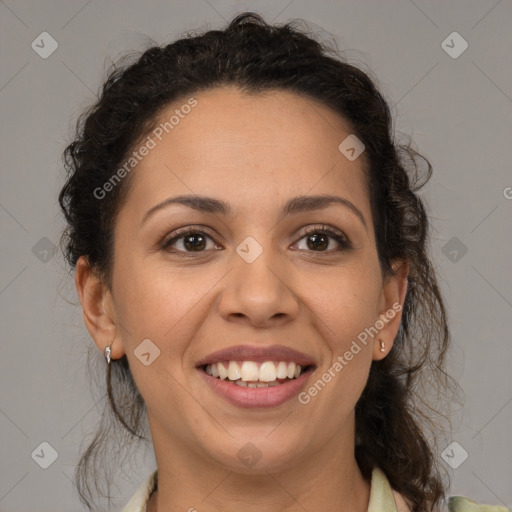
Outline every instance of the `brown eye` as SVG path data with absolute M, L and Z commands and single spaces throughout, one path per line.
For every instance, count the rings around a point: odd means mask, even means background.
M 316 233 L 317 234 L 312 234 L 307 236 L 308 244 L 309 249 L 317 249 L 324 250 L 328 248 L 329 242 L 330 237 L 324 234 L 320 234 Z
M 315 252 L 328 252 L 352 249 L 352 246 L 348 238 L 341 233 L 326 227 L 318 228 L 310 228 L 306 231 L 304 236 L 299 240 L 306 240 L 306 249 L 301 249 L 299 246 L 299 250 L 309 250 Z M 334 240 L 336 243 L 333 248 L 330 240 Z
M 193 234 L 187 235 L 183 237 L 183 245 L 187 250 L 196 251 L 200 251 L 206 247 L 206 239 L 204 235 L 200 233 L 196 233 L 198 234 Z
M 162 249 L 169 251 L 172 246 L 175 246 L 175 250 L 169 252 L 202 252 L 208 249 L 208 240 L 214 241 L 210 236 L 203 232 L 196 229 L 187 229 L 187 230 L 179 232 L 174 236 L 162 244 Z M 218 247 L 213 243 L 214 248 Z

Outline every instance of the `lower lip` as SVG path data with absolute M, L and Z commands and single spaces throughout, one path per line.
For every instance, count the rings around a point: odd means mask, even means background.
M 236 406 L 244 408 L 267 408 L 279 406 L 297 395 L 314 369 L 313 367 L 309 369 L 297 378 L 286 382 L 277 386 L 262 388 L 254 388 L 242 387 L 224 380 L 210 376 L 200 368 L 198 370 L 209 386 L 218 394 Z

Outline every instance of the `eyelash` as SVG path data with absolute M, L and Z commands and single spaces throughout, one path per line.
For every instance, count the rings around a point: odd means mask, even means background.
M 322 225 L 321 227 L 310 227 L 305 230 L 298 241 L 314 234 L 324 234 L 335 240 L 339 245 L 338 249 L 323 251 L 317 251 L 311 250 L 305 252 L 314 252 L 330 254 L 341 251 L 350 251 L 353 247 L 350 241 L 344 234 L 326 226 Z M 205 231 L 197 227 L 190 226 L 176 231 L 171 238 L 164 240 L 161 244 L 161 249 L 169 252 L 168 249 L 172 244 L 191 234 L 199 234 L 207 237 L 214 241 L 212 237 Z M 199 254 L 207 251 L 183 251 L 170 251 L 172 252 L 185 255 L 190 255 Z

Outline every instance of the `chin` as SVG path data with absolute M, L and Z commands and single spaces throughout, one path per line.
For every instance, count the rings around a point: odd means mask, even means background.
M 269 434 L 269 430 L 260 428 L 257 433 L 253 432 L 237 435 L 234 439 L 227 435 L 225 445 L 217 444 L 208 450 L 210 457 L 230 471 L 243 474 L 267 474 L 297 467 L 297 459 L 300 454 L 297 450 L 297 446 L 304 448 L 304 437 L 297 434 L 297 439 L 284 430 L 279 435 Z

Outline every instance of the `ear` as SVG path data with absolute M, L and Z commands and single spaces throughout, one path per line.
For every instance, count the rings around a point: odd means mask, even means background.
M 111 344 L 111 359 L 118 359 L 124 355 L 124 351 L 121 340 L 119 338 L 119 330 L 113 305 L 113 298 L 111 293 L 104 281 L 90 266 L 86 257 L 82 256 L 78 259 L 76 266 L 75 279 L 76 287 L 81 304 L 85 323 L 88 330 L 95 343 L 102 353 L 107 346 Z
M 379 331 L 373 340 L 373 360 L 380 360 L 387 356 L 392 347 L 400 326 L 401 322 L 403 307 L 407 290 L 407 280 L 409 272 L 409 260 L 396 260 L 392 266 L 394 273 L 386 277 L 384 281 L 380 305 L 380 312 L 375 324 L 376 329 Z

